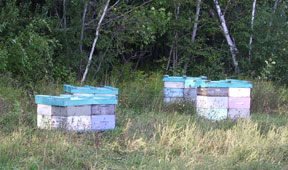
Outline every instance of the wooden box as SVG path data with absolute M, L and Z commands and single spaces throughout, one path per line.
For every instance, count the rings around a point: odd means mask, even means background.
M 184 101 L 184 98 L 182 97 L 164 97 L 164 103 L 168 103 L 173 102 L 171 103 L 175 102 L 173 103 Z
M 91 114 L 94 115 L 115 115 L 116 107 L 116 105 L 108 104 L 104 105 L 91 105 L 91 111 L 92 109 Z
M 89 130 L 87 131 L 91 130 L 91 116 L 70 116 L 68 117 L 67 118 L 67 130 L 76 131 L 82 131 Z
M 198 115 L 205 117 L 206 119 L 213 120 L 222 120 L 227 119 L 228 115 L 228 109 L 211 109 L 201 108 L 197 108 L 196 110 Z
M 115 119 L 115 115 L 94 115 L 91 117 L 91 121 L 92 125 L 91 127 L 93 131 L 114 129 L 115 128 L 115 124 L 116 120 Z
M 229 88 L 229 97 L 250 97 L 251 91 L 251 89 L 249 88 Z
M 184 96 L 185 100 L 189 100 L 190 101 L 195 102 L 197 97 L 197 88 L 185 88 L 184 91 Z
M 164 82 L 164 88 L 184 88 L 185 86 L 184 82 Z
M 37 127 L 41 129 L 62 129 L 66 128 L 67 117 L 57 116 L 41 115 L 37 115 Z
M 216 109 L 227 109 L 228 107 L 228 97 L 218 97 L 202 96 L 197 96 L 197 100 L 196 105 L 197 108 L 201 108 Z
M 180 97 L 184 97 L 184 89 L 176 88 L 164 88 L 164 97 L 169 98 Z
M 235 120 L 239 118 L 248 118 L 250 115 L 250 109 L 229 109 L 228 112 L 228 116 L 230 119 L 234 119 Z
M 250 109 L 250 105 L 251 99 L 248 97 L 241 98 L 239 97 L 235 98 L 233 97 L 229 97 L 229 108 L 234 109 Z
M 55 106 L 42 104 L 38 104 L 37 107 L 37 114 L 42 115 L 59 116 L 90 116 L 91 114 L 91 105 L 84 105 L 66 106 Z
M 197 95 L 204 96 L 228 96 L 228 88 L 215 88 L 212 87 L 208 88 L 198 88 L 197 91 Z

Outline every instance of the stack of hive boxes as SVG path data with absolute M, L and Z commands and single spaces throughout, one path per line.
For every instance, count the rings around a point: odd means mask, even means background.
M 197 97 L 197 103 L 196 105 L 198 114 L 208 119 L 213 120 L 221 120 L 229 118 L 231 119 L 246 118 L 250 116 L 250 106 L 251 100 L 250 95 L 251 89 L 253 86 L 251 82 L 238 80 L 231 80 L 227 80 L 213 81 L 203 81 L 200 88 L 198 88 Z
M 63 129 L 71 131 L 99 131 L 103 130 L 114 129 L 115 125 L 116 117 L 115 118 L 116 105 L 118 102 L 118 98 L 117 100 L 118 89 L 110 87 L 97 88 L 88 86 L 82 87 L 77 87 L 65 85 L 64 90 L 71 93 L 77 92 L 78 96 L 65 94 L 65 95 L 56 96 L 38 95 L 35 98 L 37 106 L 37 126 L 41 129 Z M 83 93 L 84 91 L 83 95 L 79 95 Z
M 197 95 L 196 109 L 198 114 L 205 117 L 205 118 L 213 120 L 220 120 L 227 119 L 228 111 L 228 87 L 226 87 L 224 82 L 210 81 L 206 81 L 202 83 L 200 88 L 198 88 Z
M 198 77 L 172 77 L 166 76 L 163 78 L 164 84 L 164 103 L 168 103 L 185 99 L 196 103 L 196 113 L 208 119 L 213 120 L 221 120 L 229 118 L 233 119 L 250 117 L 250 108 L 251 98 L 250 96 L 253 85 L 252 83 L 248 81 L 228 79 L 225 80 L 215 81 L 206 80 L 206 76 Z
M 199 77 L 185 77 L 187 76 L 179 77 L 170 77 L 167 75 L 165 75 L 163 79 L 164 83 L 164 103 L 174 102 L 178 101 L 187 100 L 194 102 L 196 101 L 197 93 L 197 85 L 199 81 L 206 80 L 206 78 L 205 76 Z
M 232 119 L 243 118 L 249 117 L 250 116 L 251 98 L 251 88 L 253 88 L 253 84 L 252 83 L 248 81 L 245 81 L 228 79 L 226 81 L 230 82 L 232 85 L 229 89 L 229 104 L 228 117 Z

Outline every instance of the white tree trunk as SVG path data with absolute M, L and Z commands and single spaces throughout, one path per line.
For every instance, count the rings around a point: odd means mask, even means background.
M 192 47 L 194 43 L 196 38 L 198 25 L 199 18 L 200 12 L 201 0 L 198 0 L 197 6 L 196 9 L 196 13 L 194 21 L 193 31 L 192 34 L 191 41 Z M 188 65 L 188 61 L 187 60 L 184 66 L 184 75 L 186 75 Z
M 231 55 L 232 55 L 233 62 L 235 69 L 235 71 L 238 75 L 239 71 L 240 73 L 238 63 L 236 57 L 236 56 L 238 52 L 238 50 L 235 44 L 231 38 L 229 32 L 225 19 L 224 15 L 222 14 L 220 5 L 219 4 L 218 0 L 213 0 L 216 7 L 217 11 L 221 24 L 224 35 L 228 44 L 230 48 Z
M 173 69 L 176 70 L 178 65 L 178 30 L 176 30 L 175 33 L 174 47 L 173 50 L 174 48 L 173 55 Z M 178 18 L 180 13 L 180 8 L 181 4 L 179 3 L 177 8 L 175 10 L 175 16 L 176 22 L 178 22 Z
M 250 36 L 249 47 L 249 61 L 251 64 L 252 49 L 253 35 L 254 25 L 254 21 L 256 8 L 256 4 L 257 0 L 254 0 L 252 9 L 251 20 L 251 30 L 252 32 Z
M 273 16 L 276 12 L 276 11 L 278 4 L 279 0 L 275 0 L 274 6 L 273 9 Z M 270 27 L 272 26 L 272 22 L 273 18 L 271 18 L 271 20 L 269 24 L 269 28 Z
M 191 38 L 192 46 L 195 40 L 197 31 L 199 18 L 200 12 L 200 10 L 201 0 L 198 0 L 197 6 L 196 9 L 196 15 L 194 21 L 194 26 L 193 28 L 192 39 Z
M 105 16 L 106 15 L 110 0 L 107 0 L 106 4 L 105 4 L 103 12 L 101 17 L 98 23 L 96 30 L 96 34 L 95 38 L 93 42 L 92 48 L 90 53 L 89 58 L 85 71 L 83 75 L 83 77 L 81 81 L 81 84 L 85 81 L 87 73 L 88 73 L 89 66 L 90 66 L 93 55 L 95 48 L 99 35 L 100 27 L 103 20 Z

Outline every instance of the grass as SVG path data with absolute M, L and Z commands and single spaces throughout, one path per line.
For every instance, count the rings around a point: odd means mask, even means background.
M 134 80 L 124 83 L 115 84 L 120 90 L 119 98 L 120 102 L 117 108 L 117 126 L 115 130 L 98 133 L 67 133 L 60 131 L 49 131 L 36 129 L 36 108 L 32 94 L 60 94 L 62 85 L 55 83 L 44 83 L 29 91 L 20 87 L 14 88 L 16 83 L 0 84 L 0 169 L 288 169 L 288 115 L 285 111 L 287 100 L 282 95 L 281 104 L 275 104 L 279 99 L 267 97 L 257 98 L 258 95 L 267 96 L 265 90 L 256 90 L 262 83 L 265 89 L 274 87 L 275 93 L 285 94 L 285 88 L 279 88 L 270 83 L 264 82 L 255 82 L 255 88 L 253 92 L 253 103 L 257 99 L 259 103 L 271 103 L 270 112 L 261 110 L 261 104 L 254 106 L 251 118 L 237 121 L 229 120 L 211 122 L 199 117 L 193 112 L 189 103 L 174 106 L 170 105 L 166 106 L 162 104 L 162 90 L 161 75 L 155 74 L 151 76 L 140 75 Z M 95 81 L 90 84 L 95 85 Z

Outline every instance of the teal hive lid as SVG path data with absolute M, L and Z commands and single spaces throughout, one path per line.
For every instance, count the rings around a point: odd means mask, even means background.
M 163 79 L 164 82 L 185 82 L 187 80 L 199 80 L 203 79 L 203 80 L 205 79 L 206 81 L 207 77 L 206 76 L 196 77 L 189 77 L 185 76 L 179 77 L 172 76 L 170 77 L 169 75 L 165 75 Z
M 58 106 L 69 106 L 82 105 L 101 104 L 117 104 L 119 100 L 111 98 L 95 97 L 76 96 L 71 96 L 67 95 L 59 96 L 39 95 L 36 95 L 35 98 L 35 103 L 38 104 L 42 104 Z
M 202 87 L 211 87 L 228 88 L 253 88 L 253 86 L 252 82 L 237 80 L 238 81 L 225 80 L 221 80 L 219 81 L 202 81 L 201 85 L 199 86 Z
M 60 96 L 65 97 L 72 97 L 87 98 L 91 98 L 98 97 L 108 99 L 114 99 L 118 100 L 118 96 L 112 95 L 114 96 L 110 95 L 112 96 L 108 95 L 101 95 L 87 94 L 79 95 L 75 96 L 77 95 L 65 94 L 60 94 Z
M 185 81 L 185 88 L 194 87 L 201 87 L 202 83 L 208 80 L 202 79 L 189 79 Z
M 118 88 L 114 88 L 109 86 L 100 87 L 86 86 L 88 85 L 81 87 L 79 87 L 65 84 L 64 87 L 64 91 L 70 93 L 83 93 L 100 94 L 109 94 L 118 95 Z

